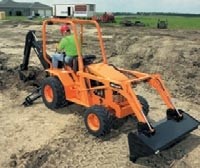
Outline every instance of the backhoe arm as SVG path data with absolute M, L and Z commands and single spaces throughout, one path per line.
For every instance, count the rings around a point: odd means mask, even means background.
M 28 70 L 28 66 L 30 57 L 31 48 L 33 48 L 39 59 L 41 63 L 44 68 L 45 69 L 49 68 L 49 64 L 44 60 L 43 56 L 42 47 L 41 43 L 37 40 L 35 33 L 35 32 L 36 31 L 32 30 L 28 32 L 26 36 L 24 51 L 23 63 L 20 66 L 20 70 Z

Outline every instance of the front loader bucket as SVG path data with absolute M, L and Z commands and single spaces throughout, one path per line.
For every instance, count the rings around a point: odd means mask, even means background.
M 158 125 L 154 127 L 156 131 L 157 132 L 153 135 L 149 137 L 137 132 L 136 133 L 132 133 L 132 132 L 128 134 L 128 139 L 130 154 L 130 160 L 134 162 L 140 157 L 143 157 L 159 153 L 159 152 L 168 148 L 175 144 L 183 139 L 185 135 L 186 135 L 195 129 L 197 129 L 200 123 L 192 117 L 186 113 L 183 113 L 183 118 L 182 120 L 178 122 L 174 120 L 166 120 Z

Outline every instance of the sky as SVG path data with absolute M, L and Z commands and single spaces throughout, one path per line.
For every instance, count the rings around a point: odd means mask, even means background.
M 13 1 L 20 2 L 38 2 L 52 6 L 54 5 L 52 4 L 65 4 L 86 3 L 96 4 L 96 11 L 99 12 L 134 12 L 132 13 L 141 12 L 166 12 L 187 13 L 191 13 L 200 14 L 200 0 L 15 0 Z

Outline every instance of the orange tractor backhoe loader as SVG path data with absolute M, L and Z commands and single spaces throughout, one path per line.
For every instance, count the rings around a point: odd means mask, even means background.
M 130 150 L 130 160 L 135 161 L 139 157 L 155 154 L 169 147 L 173 144 L 181 140 L 185 135 L 198 128 L 199 122 L 183 111 L 176 109 L 175 105 L 171 102 L 171 97 L 163 82 L 158 74 L 149 75 L 149 74 L 118 68 L 112 65 L 108 64 L 104 47 L 101 30 L 98 23 L 92 20 L 62 19 L 50 19 L 43 22 L 42 35 L 43 44 L 42 42 L 43 57 L 49 67 L 45 68 L 49 75 L 49 76 L 44 79 L 41 86 L 41 93 L 44 104 L 51 109 L 56 109 L 61 107 L 68 102 L 72 102 L 87 107 L 84 117 L 85 124 L 88 132 L 95 136 L 99 137 L 104 136 L 109 133 L 117 121 L 122 120 L 130 116 L 136 117 L 138 122 L 137 127 L 137 131 L 129 133 L 128 139 Z M 74 64 L 69 66 L 69 65 L 64 64 L 63 68 L 53 69 L 51 61 L 47 55 L 47 43 L 46 28 L 49 22 L 56 24 L 62 24 L 64 23 L 70 25 L 73 32 L 78 53 L 78 57 L 74 59 Z M 163 100 L 167 107 L 165 121 L 156 126 L 155 126 L 149 122 L 146 116 L 149 110 L 148 102 L 141 96 L 135 94 L 133 87 L 143 82 L 148 84 L 156 90 Z M 84 25 L 92 25 L 96 28 L 102 57 L 102 62 L 94 64 L 95 56 L 83 56 L 81 48 L 82 46 Z M 80 31 L 79 33 L 77 27 L 81 27 Z M 79 41 L 81 38 L 81 44 Z

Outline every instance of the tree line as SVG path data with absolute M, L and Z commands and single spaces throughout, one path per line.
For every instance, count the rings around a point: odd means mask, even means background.
M 196 14 L 180 13 L 172 13 L 168 12 L 170 13 L 160 12 L 139 12 L 135 13 L 129 12 L 114 12 L 112 13 L 116 16 L 125 15 L 136 15 L 149 16 L 154 15 L 173 16 L 177 16 L 192 17 L 200 17 L 200 14 Z

